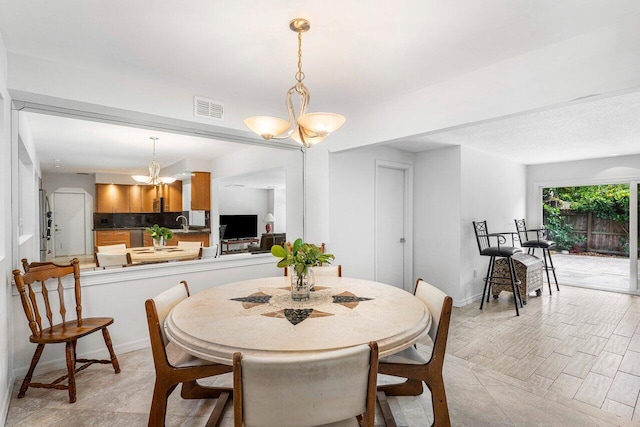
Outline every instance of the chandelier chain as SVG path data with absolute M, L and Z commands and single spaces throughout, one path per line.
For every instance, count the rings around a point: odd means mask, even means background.
M 298 82 L 303 82 L 301 81 L 305 78 L 305 74 L 302 71 L 302 32 L 298 30 L 298 71 L 295 76 L 295 77 Z

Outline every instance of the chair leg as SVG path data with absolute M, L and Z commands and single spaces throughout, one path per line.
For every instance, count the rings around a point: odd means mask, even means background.
M 102 329 L 103 337 L 108 350 L 110 355 L 110 359 L 115 372 L 117 374 L 121 372 L 118 360 L 116 355 L 113 349 L 111 340 L 110 335 L 106 327 Z
M 495 257 L 492 257 L 490 261 L 489 272 L 487 277 L 489 278 L 488 282 L 487 293 L 486 302 L 488 303 L 490 299 L 490 296 L 492 288 L 492 278 L 494 273 L 495 265 Z
M 33 356 L 29 369 L 23 381 L 17 397 L 20 398 L 24 397 L 27 389 L 30 383 L 36 366 L 42 354 L 45 344 L 38 344 Z
M 427 384 L 431 392 L 432 398 L 432 403 L 434 415 L 434 421 L 433 426 L 442 427 L 440 426 L 450 427 L 451 425 L 447 402 L 446 394 L 442 375 L 441 374 L 434 377 L 430 378 Z
M 488 286 L 491 279 L 492 268 L 494 260 L 494 257 L 490 257 L 490 261 L 488 266 L 487 275 L 485 278 L 485 283 L 481 300 L 481 304 L 480 309 L 484 309 L 483 308 L 485 293 L 487 293 L 487 303 L 489 299 L 489 294 L 487 291 Z
M 70 403 L 74 403 L 76 400 L 76 395 L 75 372 L 75 363 L 74 350 L 75 342 L 66 342 L 66 360 L 68 375 L 68 387 L 69 399 Z
M 549 249 L 548 248 L 546 249 L 549 260 L 549 261 L 553 275 L 557 290 L 558 291 L 560 290 L 559 287 L 555 270 Z
M 552 295 L 551 285 L 549 273 L 549 265 L 547 259 L 547 252 L 543 247 L 542 249 L 544 262 L 543 260 L 543 267 L 545 270 L 547 278 L 549 291 L 550 295 Z
M 176 386 L 175 384 L 171 384 L 165 381 L 161 381 L 158 377 L 156 377 L 148 424 L 149 427 L 165 427 L 165 422 L 167 406 L 167 401 L 169 396 Z
M 512 290 L 514 298 L 514 303 L 516 311 L 516 315 L 519 316 L 518 300 L 519 292 L 519 286 L 516 285 L 516 280 L 515 271 L 511 257 L 508 257 L 508 263 L 510 276 L 511 280 Z M 520 299 L 520 303 L 522 303 L 521 301 Z

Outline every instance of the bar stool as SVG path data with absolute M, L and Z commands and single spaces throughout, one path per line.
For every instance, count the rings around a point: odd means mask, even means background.
M 543 259 L 543 268 L 545 269 L 550 293 L 552 293 L 549 271 L 550 269 L 552 271 L 557 290 L 560 291 L 550 251 L 551 248 L 555 247 L 555 242 L 546 239 L 546 234 L 548 230 L 544 229 L 527 229 L 525 219 L 519 220 L 516 219 L 515 222 L 519 240 L 522 248 L 527 248 L 528 254 L 534 255 L 535 249 L 542 249 Z M 529 233 L 535 233 L 535 239 L 529 239 Z
M 491 292 L 491 283 L 503 283 L 507 279 L 511 284 L 514 297 L 514 303 L 516 311 L 516 315 L 519 316 L 518 300 L 520 303 L 520 307 L 523 307 L 519 286 L 520 282 L 517 278 L 512 256 L 523 251 L 519 248 L 504 245 L 506 241 L 505 235 L 510 233 L 488 233 L 486 221 L 473 222 L 474 229 L 479 250 L 481 256 L 489 256 L 490 260 L 487 272 L 487 276 L 483 279 L 485 282 L 480 309 L 483 308 L 485 293 L 488 303 Z M 509 270 L 509 277 L 493 277 L 493 271 L 496 258 L 506 258 Z M 491 246 L 491 237 L 496 240 L 497 245 Z

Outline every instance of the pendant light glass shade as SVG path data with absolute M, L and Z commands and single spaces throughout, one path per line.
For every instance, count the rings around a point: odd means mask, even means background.
M 244 120 L 245 125 L 252 131 L 266 140 L 269 140 L 274 137 L 285 133 L 290 127 L 290 123 L 287 121 L 276 117 L 264 116 L 252 116 Z
M 266 140 L 275 139 L 285 139 L 290 137 L 308 148 L 312 145 L 321 142 L 332 132 L 340 128 L 346 121 L 345 117 L 334 113 L 306 113 L 310 97 L 309 89 L 301 82 L 305 76 L 302 70 L 302 49 L 301 45 L 302 33 L 311 29 L 308 21 L 302 18 L 296 18 L 289 23 L 290 29 L 298 34 L 298 71 L 295 76 L 297 83 L 286 92 L 286 103 L 289 115 L 288 121 L 274 117 L 262 116 L 253 116 L 244 120 L 245 125 L 252 131 Z M 296 113 L 291 97 L 295 94 L 299 96 L 299 111 Z

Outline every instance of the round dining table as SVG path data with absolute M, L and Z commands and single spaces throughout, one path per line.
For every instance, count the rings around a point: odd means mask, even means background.
M 167 336 L 178 347 L 195 356 L 214 362 L 231 365 L 234 353 L 282 356 L 334 350 L 376 341 L 379 347 L 380 358 L 391 355 L 412 345 L 428 333 L 431 323 L 431 316 L 425 304 L 410 293 L 390 285 L 360 279 L 335 277 L 315 277 L 315 288 L 308 301 L 296 302 L 290 298 L 290 277 L 269 277 L 232 283 L 207 289 L 184 300 L 174 307 L 167 317 L 164 326 Z

